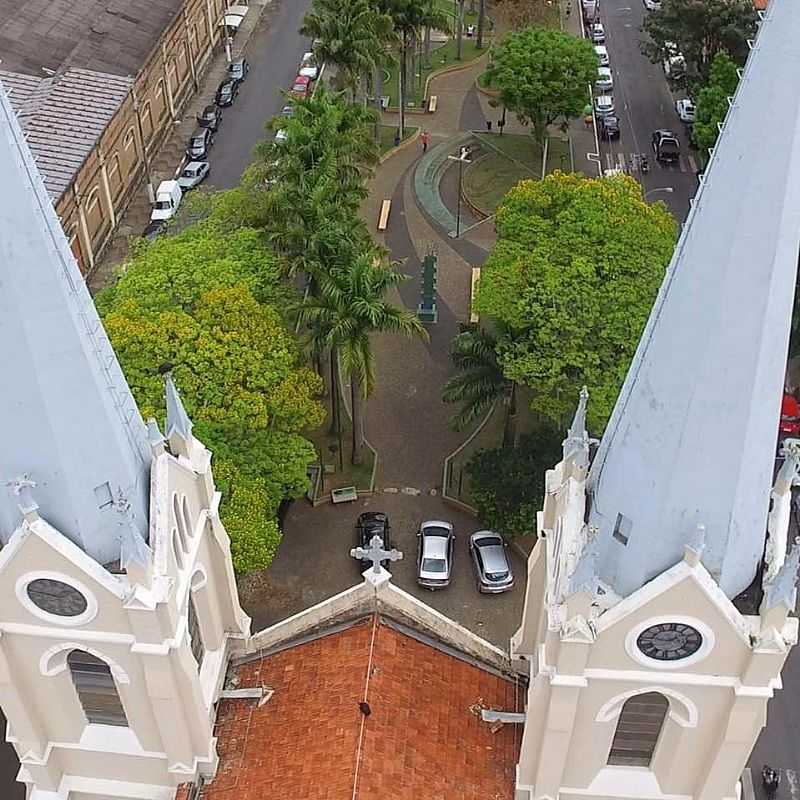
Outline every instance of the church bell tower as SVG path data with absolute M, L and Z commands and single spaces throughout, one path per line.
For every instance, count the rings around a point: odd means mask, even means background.
M 0 372 L 4 378 L 0 398 L 0 706 L 8 722 L 7 737 L 17 751 L 28 800 L 171 800 L 179 784 L 215 774 L 217 762 L 214 715 L 232 643 L 249 633 L 249 620 L 239 605 L 228 537 L 219 515 L 220 497 L 213 480 L 210 453 L 196 437 L 175 384 L 166 375 L 166 439 L 153 419 L 145 426 L 73 257 L 8 99 L 0 84 Z
M 776 472 L 776 443 L 800 246 L 800 17 L 793 0 L 771 2 L 610 420 L 596 453 L 585 429 L 586 392 L 564 443 L 563 460 L 546 475 L 545 506 L 538 516 L 539 540 L 531 555 L 522 624 L 512 641 L 512 653 L 530 675 L 526 717 L 516 781 L 516 800 L 623 799 L 735 800 L 741 791 L 738 782 L 766 718 L 768 700 L 781 686 L 780 671 L 798 636 L 795 602 L 800 542 L 791 543 L 789 504 L 800 464 L 800 440 L 781 443 L 782 468 Z

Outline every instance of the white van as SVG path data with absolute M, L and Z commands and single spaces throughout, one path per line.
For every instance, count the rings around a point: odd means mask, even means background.
M 168 180 L 161 182 L 156 192 L 156 200 L 151 215 L 151 221 L 166 220 L 171 219 L 176 213 L 182 198 L 182 189 L 176 180 Z

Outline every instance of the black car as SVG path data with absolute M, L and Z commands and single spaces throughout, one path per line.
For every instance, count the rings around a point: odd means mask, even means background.
M 229 79 L 241 82 L 245 80 L 250 69 L 249 64 L 246 59 L 240 58 L 232 61 L 228 66 L 227 73 Z
M 675 134 L 668 130 L 660 129 L 654 132 L 652 136 L 652 145 L 656 158 L 660 162 L 673 163 L 679 161 L 680 151 L 680 144 Z
M 239 91 L 240 82 L 229 78 L 221 82 L 217 90 L 215 101 L 216 105 L 220 107 L 224 107 L 232 105 Z
M 207 105 L 197 116 L 197 122 L 200 127 L 209 129 L 215 133 L 221 125 L 222 119 L 222 113 L 219 107 L 215 105 Z
M 609 140 L 618 139 L 620 136 L 620 127 L 618 118 L 614 114 L 599 118 L 599 134 L 601 139 Z
M 383 549 L 392 550 L 390 523 L 387 514 L 380 512 L 366 512 L 359 515 L 356 525 L 356 531 L 357 547 L 369 548 L 370 542 L 373 536 L 380 536 L 383 542 Z M 372 565 L 371 561 L 362 559 L 362 568 L 366 569 Z M 390 563 L 388 559 L 380 563 L 387 568 Z
M 164 232 L 167 226 L 167 220 L 156 220 L 150 222 L 143 231 L 142 237 L 149 241 L 153 241 Z
M 190 161 L 198 161 L 206 159 L 208 152 L 214 141 L 214 135 L 211 129 L 201 127 L 196 129 L 191 136 L 186 150 L 186 154 Z

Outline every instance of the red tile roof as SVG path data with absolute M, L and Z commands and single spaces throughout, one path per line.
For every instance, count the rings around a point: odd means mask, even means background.
M 512 711 L 522 707 L 522 692 L 515 683 L 404 634 L 377 619 L 369 619 L 344 630 L 238 666 L 239 688 L 269 686 L 275 694 L 260 708 L 255 700 L 222 700 L 216 728 L 220 761 L 217 777 L 202 790 L 200 800 L 338 800 L 512 800 L 521 728 L 508 724 L 494 734 L 474 711 L 475 704 Z M 358 704 L 366 699 L 371 713 L 363 717 Z

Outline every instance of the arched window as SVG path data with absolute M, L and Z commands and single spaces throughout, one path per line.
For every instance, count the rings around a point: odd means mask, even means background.
M 67 657 L 67 664 L 81 705 L 88 723 L 127 727 L 128 723 L 110 667 L 106 662 L 83 650 L 76 649 L 71 651 Z
M 172 533 L 172 541 L 176 564 L 179 570 L 183 569 L 184 561 L 183 548 L 179 536 L 178 529 L 173 526 Z
M 665 696 L 658 692 L 648 692 L 630 697 L 622 706 L 607 762 L 611 765 L 649 767 L 651 763 L 662 727 L 669 707 L 669 702 Z
M 196 610 L 191 591 L 190 590 L 188 601 L 188 631 L 190 639 L 190 645 L 191 651 L 198 665 L 198 670 L 202 664 L 205 650 Z
M 186 522 L 183 516 L 183 510 L 179 502 L 176 492 L 172 497 L 173 515 L 179 534 L 181 547 L 184 552 L 188 552 L 189 546 L 188 531 L 186 526 Z
M 191 539 L 194 533 L 194 527 L 192 524 L 187 497 L 182 494 L 181 501 L 181 508 L 183 523 L 189 539 Z

